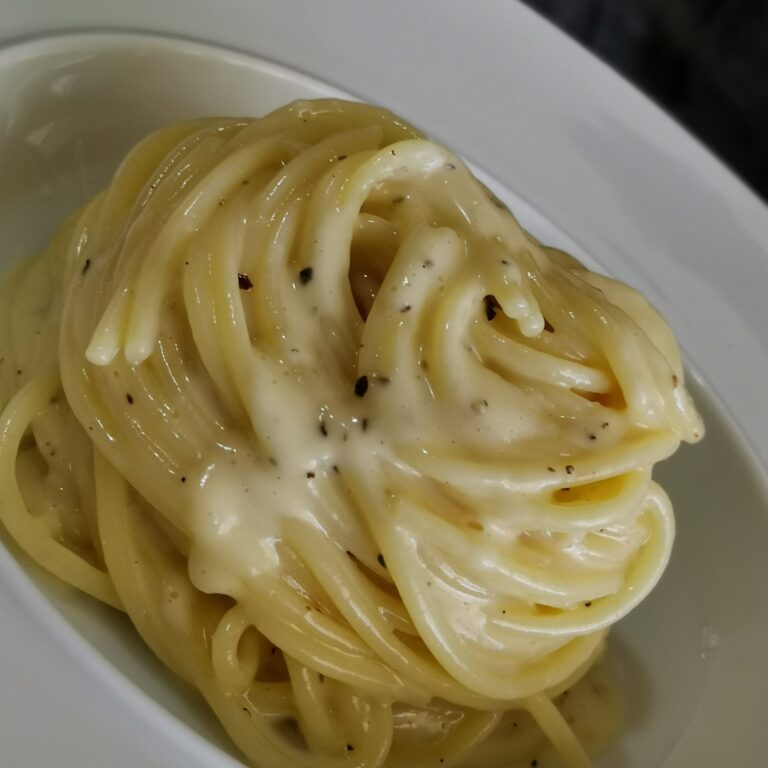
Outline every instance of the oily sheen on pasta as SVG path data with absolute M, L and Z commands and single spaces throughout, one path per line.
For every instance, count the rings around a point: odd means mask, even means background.
M 456 157 L 386 111 L 339 101 L 296 102 L 261 119 L 203 119 L 163 128 L 131 150 L 107 189 L 63 226 L 46 252 L 16 269 L 3 285 L 0 515 L 7 530 L 30 556 L 61 579 L 126 613 L 161 661 L 200 691 L 248 761 L 262 768 L 529 764 L 545 740 L 568 768 L 590 764 L 555 700 L 587 670 L 601 652 L 608 627 L 639 603 L 659 579 L 670 554 L 674 525 L 669 500 L 651 478 L 652 465 L 703 431 L 684 384 L 679 354 L 669 328 L 640 295 L 624 285 L 586 270 L 572 257 L 537 243 Z

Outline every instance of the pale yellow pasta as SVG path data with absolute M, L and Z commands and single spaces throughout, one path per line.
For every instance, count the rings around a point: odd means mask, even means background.
M 686 390 L 678 350 L 666 324 L 636 292 L 533 240 L 455 156 L 386 111 L 339 101 L 296 102 L 261 119 L 205 119 L 165 128 L 139 144 L 120 166 L 111 185 L 65 225 L 44 254 L 20 267 L 3 283 L 1 347 L 0 517 L 21 548 L 58 577 L 127 613 L 144 639 L 171 669 L 200 690 L 248 760 L 261 768 L 528 764 L 549 744 L 564 767 L 586 767 L 590 761 L 553 699 L 576 681 L 600 654 L 608 628 L 646 596 L 667 564 L 675 528 L 668 498 L 650 477 L 653 464 L 703 432 Z

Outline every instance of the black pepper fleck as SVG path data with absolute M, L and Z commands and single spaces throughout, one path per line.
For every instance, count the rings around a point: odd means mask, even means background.
M 86 259 L 83 266 L 81 271 L 81 275 L 85 275 L 91 265 L 91 262 L 90 258 L 86 258 Z
M 492 321 L 496 316 L 499 305 L 495 297 L 489 295 L 484 297 L 485 307 L 485 312 L 487 320 Z
M 365 375 L 361 375 L 356 381 L 354 385 L 354 394 L 359 397 L 363 397 L 368 390 L 368 377 Z
M 238 273 L 238 283 L 239 289 L 247 291 L 253 289 L 253 284 L 251 280 L 247 274 L 243 273 Z
M 400 310 L 401 313 L 406 313 L 410 311 L 412 307 L 410 306 L 412 305 L 403 305 Z
M 309 479 L 313 479 L 315 476 L 315 472 L 311 471 L 309 471 L 306 473 L 306 477 Z
M 349 751 L 354 751 L 354 746 L 351 744 L 347 744 L 346 746 L 346 750 Z
M 361 423 L 361 427 L 363 431 L 366 431 L 368 427 L 368 422 L 369 424 L 368 418 L 363 418 Z
M 401 195 L 394 198 L 390 201 L 394 204 L 399 204 L 405 201 L 405 197 Z
M 328 432 L 326 424 L 324 420 L 321 420 L 319 424 L 319 430 L 324 437 L 328 436 Z
M 573 474 L 574 470 L 574 466 L 569 464 L 565 466 L 565 470 L 568 475 Z
M 129 404 L 133 404 L 134 403 L 134 399 L 132 395 L 130 393 L 126 393 L 126 399 Z
M 593 441 L 594 440 L 598 439 L 597 438 L 595 434 L 590 433 L 588 436 L 588 439 Z
M 547 470 L 551 472 L 555 472 L 556 471 L 554 467 L 548 465 Z
M 379 564 L 380 564 L 382 568 L 387 568 L 386 563 L 383 554 L 379 553 L 377 556 L 377 560 Z
M 181 476 L 180 481 L 183 483 L 185 483 L 187 479 L 186 476 Z
M 312 280 L 313 274 L 313 267 L 306 267 L 301 269 L 299 273 L 299 278 L 302 285 L 306 285 Z
M 591 607 L 592 603 L 592 601 L 586 601 L 584 604 L 585 607 Z

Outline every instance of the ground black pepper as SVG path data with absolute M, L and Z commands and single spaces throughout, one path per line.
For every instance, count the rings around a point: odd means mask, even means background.
M 241 290 L 247 291 L 252 289 L 253 285 L 252 281 L 247 274 L 243 273 L 238 273 L 238 285 Z
M 495 318 L 499 305 L 497 301 L 494 296 L 489 295 L 484 297 L 486 318 L 491 321 Z
M 363 397 L 368 390 L 368 378 L 366 375 L 362 375 L 355 381 L 354 388 L 354 394 L 359 397 Z

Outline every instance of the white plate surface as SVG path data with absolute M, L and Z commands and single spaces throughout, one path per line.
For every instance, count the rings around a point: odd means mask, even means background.
M 619 745 L 599 763 L 610 768 L 686 768 L 718 764 L 745 768 L 768 764 L 768 743 L 762 734 L 768 674 L 762 651 L 768 632 L 768 397 L 768 334 L 768 209 L 715 159 L 631 87 L 526 9 L 507 0 L 474 3 L 393 0 L 385 4 L 363 2 L 139 0 L 113 8 L 96 1 L 5 0 L 0 31 L 0 229 L 8 263 L 42 246 L 60 218 L 104 185 L 120 156 L 136 139 L 163 122 L 199 114 L 263 112 L 295 97 L 342 92 L 390 107 L 462 154 L 501 183 L 513 208 L 540 237 L 568 247 L 644 291 L 669 319 L 686 354 L 697 399 L 709 428 L 705 443 L 684 450 L 658 472 L 675 503 L 679 533 L 671 567 L 653 595 L 614 632 L 612 646 L 625 688 L 629 722 Z M 44 578 L 6 543 L 0 552 L 0 733 L 2 764 L 13 767 L 154 766 L 221 767 L 239 764 L 216 747 L 227 743 L 203 709 L 169 678 L 118 617 Z M 152 32 L 219 44 L 236 53 L 185 42 L 119 35 L 50 37 L 68 31 Z

